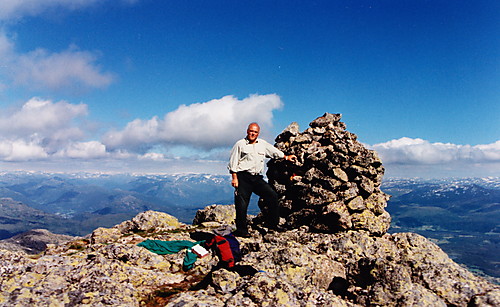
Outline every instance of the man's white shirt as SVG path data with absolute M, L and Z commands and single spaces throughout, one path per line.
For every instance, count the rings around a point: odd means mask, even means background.
M 272 158 L 276 159 L 283 158 L 285 154 L 263 139 L 258 139 L 252 144 L 245 138 L 236 142 L 231 151 L 228 168 L 231 173 L 246 171 L 255 175 L 262 174 L 264 167 L 265 158 Z

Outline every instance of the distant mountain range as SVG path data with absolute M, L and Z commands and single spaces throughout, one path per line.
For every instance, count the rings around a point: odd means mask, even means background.
M 184 223 L 191 223 L 197 210 L 211 204 L 231 204 L 233 192 L 228 180 L 229 176 L 199 174 L 177 175 L 135 175 L 123 174 L 117 175 L 95 174 L 56 174 L 15 172 L 16 173 L 0 173 L 0 240 L 34 228 L 46 228 L 53 232 L 75 235 L 84 235 L 99 227 L 109 227 L 131 218 L 140 212 L 148 210 L 163 211 L 175 216 Z
M 415 232 L 423 235 L 437 243 L 452 259 L 459 263 L 466 264 L 471 270 L 485 273 L 491 276 L 500 277 L 500 178 L 477 178 L 434 180 L 406 179 L 386 179 L 383 185 L 383 190 L 393 196 L 388 204 L 387 211 L 391 214 L 392 220 L 390 232 Z
M 186 174 L 178 175 L 86 174 L 58 174 L 11 172 L 0 174 L 0 239 L 8 238 L 25 231 L 38 228 L 45 228 L 55 233 L 75 235 L 84 235 L 99 227 L 109 227 L 131 218 L 140 212 L 147 210 L 163 211 L 175 216 L 184 223 L 191 223 L 197 210 L 211 204 L 233 204 L 233 189 L 228 175 Z M 381 189 L 392 196 L 387 208 L 392 217 L 391 232 L 404 232 L 409 231 L 419 233 L 433 240 L 455 260 L 478 272 L 500 278 L 500 177 L 433 180 L 387 178 Z M 258 213 L 255 195 L 249 213 Z

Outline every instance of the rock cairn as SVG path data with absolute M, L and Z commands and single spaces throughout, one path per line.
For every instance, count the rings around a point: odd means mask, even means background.
M 327 113 L 309 123 L 310 127 L 300 134 L 297 122 L 292 123 L 277 137 L 275 146 L 287 154 L 294 154 L 299 158 L 297 163 L 281 160 L 273 160 L 269 162 L 267 176 L 279 195 L 282 214 L 286 219 L 286 226 L 291 229 L 306 225 L 313 231 L 332 233 L 347 230 L 365 230 L 374 235 L 384 235 L 390 226 L 390 215 L 384 209 L 389 196 L 380 190 L 384 169 L 381 161 L 375 151 L 367 149 L 358 141 L 356 135 L 346 130 L 345 124 L 340 121 L 342 115 Z

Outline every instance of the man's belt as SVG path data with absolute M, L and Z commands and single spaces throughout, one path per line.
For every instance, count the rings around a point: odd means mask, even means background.
M 262 174 L 258 173 L 254 173 L 249 171 L 242 171 L 238 173 L 242 173 L 253 176 L 259 176 Z

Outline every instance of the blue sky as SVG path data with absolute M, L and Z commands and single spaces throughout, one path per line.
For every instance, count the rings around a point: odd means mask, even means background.
M 261 122 L 264 137 L 270 140 L 294 120 L 305 130 L 309 122 L 326 112 L 341 113 L 349 131 L 356 133 L 360 141 L 379 152 L 390 176 L 498 176 L 500 169 L 500 3 L 496 1 L 217 1 L 90 0 L 9 0 L 0 2 L 0 168 L 8 170 L 144 172 L 224 172 L 230 146 L 244 134 L 246 125 L 252 121 Z

